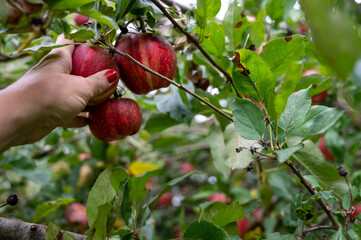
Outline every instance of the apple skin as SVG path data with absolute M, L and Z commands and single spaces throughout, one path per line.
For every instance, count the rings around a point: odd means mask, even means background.
M 71 203 L 67 208 L 65 212 L 65 217 L 70 227 L 78 229 L 81 233 L 85 232 L 88 227 L 88 223 L 86 215 L 86 207 L 83 205 L 79 203 Z
M 251 228 L 251 224 L 250 220 L 246 217 L 243 218 L 245 219 L 239 220 L 236 221 L 240 237 L 241 236 L 242 236 Z
M 146 33 L 142 33 L 138 34 L 131 34 L 121 39 L 116 48 L 120 51 L 128 54 L 149 68 L 170 79 L 174 78 L 177 68 L 177 61 L 176 54 L 171 44 L 167 40 L 160 36 Z M 161 88 L 168 87 L 170 83 L 148 72 L 146 72 L 134 63 L 116 53 L 115 58 L 116 62 L 120 70 L 120 76 L 125 85 L 135 94 L 146 94 L 153 90 Z
M 193 164 L 189 163 L 184 163 L 182 164 L 180 169 L 181 173 L 186 174 L 193 171 L 194 169 L 195 171 L 195 166 Z
M 117 71 L 119 77 L 119 70 L 111 54 L 100 46 L 95 46 L 79 45 L 75 47 L 72 57 L 72 69 L 71 74 L 84 77 L 87 77 L 96 73 L 103 70 L 110 69 Z M 115 80 L 111 86 L 108 90 L 101 94 L 92 98 L 88 103 L 87 106 L 94 106 L 99 104 L 103 102 L 109 98 L 113 94 L 116 89 L 119 79 Z
M 328 150 L 325 140 L 324 136 L 321 136 L 319 139 L 318 143 L 318 147 L 320 151 L 321 151 L 325 158 L 326 159 L 333 162 L 334 161 L 334 157 L 332 153 Z
M 80 14 L 76 14 L 74 18 L 74 22 L 75 22 L 77 26 L 82 26 L 86 23 L 88 22 L 88 17 Z
M 355 220 L 361 211 L 361 205 L 356 206 L 358 205 L 356 204 L 354 205 L 355 209 L 354 212 L 351 214 L 350 219 L 352 222 Z
M 318 104 L 324 101 L 324 100 L 327 96 L 327 90 L 325 90 L 320 93 L 311 97 L 313 105 L 314 104 Z M 320 72 L 316 70 L 310 69 L 312 70 L 308 70 L 303 73 L 302 76 L 306 76 L 314 74 L 320 74 Z M 316 85 L 314 86 L 313 87 L 313 88 L 317 88 L 317 85 Z
M 224 193 L 215 193 L 211 195 L 207 200 L 209 202 L 213 202 L 217 201 L 227 204 L 229 204 L 233 201 Z
M 169 190 L 168 192 L 164 193 L 159 199 L 157 203 L 160 206 L 167 206 L 172 204 L 172 194 Z
M 138 132 L 140 128 L 142 121 L 142 114 L 140 109 L 138 105 L 134 100 L 125 98 L 118 99 L 112 99 L 108 100 L 104 103 L 97 106 L 90 110 L 89 115 L 89 127 L 92 134 L 99 140 L 108 142 L 111 141 L 121 139 L 134 134 Z

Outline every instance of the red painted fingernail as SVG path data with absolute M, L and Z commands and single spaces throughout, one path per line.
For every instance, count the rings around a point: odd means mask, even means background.
M 105 74 L 106 77 L 109 82 L 110 83 L 114 81 L 118 78 L 118 73 L 114 70 L 108 70 Z

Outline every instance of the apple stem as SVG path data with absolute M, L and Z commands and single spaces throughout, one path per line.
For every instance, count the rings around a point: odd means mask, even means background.
M 306 180 L 302 174 L 296 167 L 293 163 L 293 162 L 289 160 L 285 162 L 285 163 L 300 180 L 301 184 L 303 184 L 309 192 L 311 195 L 315 195 L 317 192 L 317 191 L 312 185 L 309 181 Z M 337 230 L 339 229 L 339 225 L 336 220 L 331 210 L 331 209 L 325 202 L 322 198 L 319 198 L 317 201 L 327 215 L 328 217 L 331 221 L 335 230 Z
M 103 43 L 111 50 L 109 51 L 111 51 L 120 55 L 135 63 L 145 71 L 149 72 L 154 75 L 168 82 L 196 98 L 200 101 L 207 105 L 220 114 L 225 117 L 232 122 L 234 122 L 233 121 L 232 117 L 227 114 L 200 96 L 196 94 L 182 85 L 162 75 L 147 67 L 132 57 L 128 54 L 120 51 L 110 44 L 106 42 Z
M 232 78 L 228 73 L 227 71 L 226 71 L 215 62 L 200 44 L 196 39 L 191 36 L 188 32 L 184 31 L 183 27 L 178 24 L 175 20 L 167 11 L 163 6 L 163 5 L 156 0 L 151 0 L 163 13 L 172 23 L 172 24 L 186 36 L 188 40 L 194 44 L 202 53 L 209 61 L 213 66 L 223 73 L 223 74 L 226 78 L 226 82 L 231 84 L 235 91 L 237 96 L 240 98 L 242 97 L 237 90 L 235 86 Z

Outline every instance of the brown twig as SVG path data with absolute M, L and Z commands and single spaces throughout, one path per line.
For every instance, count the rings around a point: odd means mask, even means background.
M 188 32 L 184 31 L 183 27 L 178 24 L 175 20 L 167 11 L 163 6 L 163 5 L 156 0 L 151 0 L 163 13 L 172 23 L 175 27 L 179 30 L 187 37 L 189 41 L 193 43 L 202 53 L 215 68 L 222 72 L 228 82 L 231 84 L 235 91 L 238 97 L 242 97 L 241 96 L 238 92 L 234 84 L 232 77 L 221 67 L 215 62 L 200 44 L 196 39 L 191 36 Z
M 18 59 L 28 56 L 30 55 L 27 53 L 22 53 L 18 55 L 12 56 L 10 56 L 0 53 L 0 62 L 5 62 Z
M 193 92 L 186 88 L 182 85 L 158 73 L 147 67 L 132 57 L 128 54 L 120 51 L 110 44 L 106 42 L 104 44 L 113 52 L 118 54 L 126 58 L 134 63 L 140 67 L 145 71 L 149 72 L 154 75 L 168 82 L 182 90 L 196 98 L 203 103 L 207 105 L 217 112 L 218 113 L 225 117 L 232 122 L 233 122 L 233 118 L 212 104 Z
M 309 228 L 303 231 L 301 235 L 301 237 L 304 237 L 309 233 L 313 231 L 315 231 L 325 229 L 334 229 L 335 231 L 335 226 L 317 226 L 315 227 Z
M 311 195 L 315 195 L 317 192 L 315 188 L 304 178 L 302 174 L 295 166 L 292 161 L 289 160 L 284 163 L 288 166 L 289 166 L 293 173 L 300 179 L 302 185 L 303 184 L 304 185 Z M 321 207 L 327 215 L 333 225 L 335 230 L 337 230 L 339 229 L 339 225 L 334 217 L 330 207 L 328 206 L 322 198 L 319 198 L 317 201 Z
M 17 240 L 22 239 L 41 240 L 45 240 L 45 231 L 47 227 L 48 226 L 37 224 L 24 222 L 0 217 L 0 240 Z M 68 233 L 74 237 L 74 239 L 79 240 L 85 240 L 86 236 L 70 232 L 66 232 Z

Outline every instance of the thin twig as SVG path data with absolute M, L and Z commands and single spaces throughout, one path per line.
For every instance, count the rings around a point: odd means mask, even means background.
M 353 206 L 353 202 L 352 191 L 348 180 L 347 176 L 345 176 L 345 180 L 347 184 L 349 191 L 351 203 L 351 208 Z
M 44 149 L 34 153 L 32 156 L 34 159 L 43 157 L 49 154 L 50 153 L 54 152 L 56 150 L 61 146 L 65 144 L 67 144 L 78 141 L 79 140 L 87 137 L 90 136 L 90 132 L 89 131 L 85 131 L 87 132 L 84 132 L 79 135 L 77 135 L 62 142 L 59 142 L 52 146 L 52 147 Z
M 28 56 L 30 55 L 27 53 L 22 53 L 18 55 L 12 56 L 10 56 L 0 53 L 0 62 L 5 62 L 18 59 Z
M 315 227 L 309 228 L 303 231 L 301 235 L 301 237 L 304 237 L 309 233 L 313 231 L 315 231 L 325 229 L 334 229 L 335 231 L 335 226 L 317 226 Z
M 315 188 L 304 178 L 302 174 L 295 166 L 292 161 L 286 161 L 285 164 L 289 166 L 292 171 L 300 180 L 303 185 L 304 185 L 311 195 L 315 195 L 317 192 Z M 328 206 L 322 198 L 319 198 L 317 201 L 322 208 L 325 212 L 335 228 L 335 230 L 338 230 L 339 229 L 339 225 L 334 217 L 330 207 Z
M 163 5 L 156 0 L 151 0 L 163 13 L 173 24 L 176 28 L 182 32 L 188 39 L 191 42 L 196 46 L 209 61 L 213 66 L 223 73 L 223 74 L 226 78 L 227 82 L 231 83 L 231 84 L 235 91 L 238 97 L 242 97 L 241 96 L 238 92 L 234 84 L 232 77 L 221 67 L 216 63 L 204 49 L 196 39 L 191 36 L 188 32 L 184 31 L 183 27 L 178 24 L 175 20 L 167 11 L 163 6 Z
M 110 44 L 106 42 L 104 44 L 113 52 L 118 54 L 126 58 L 134 63 L 140 67 L 145 71 L 149 72 L 154 75 L 168 82 L 182 90 L 196 98 L 203 103 L 207 105 L 217 112 L 218 113 L 225 117 L 232 122 L 233 122 L 233 118 L 212 104 L 193 92 L 183 86 L 184 85 L 179 84 L 172 80 L 162 75 L 147 67 L 132 57 L 128 54 L 120 51 Z

